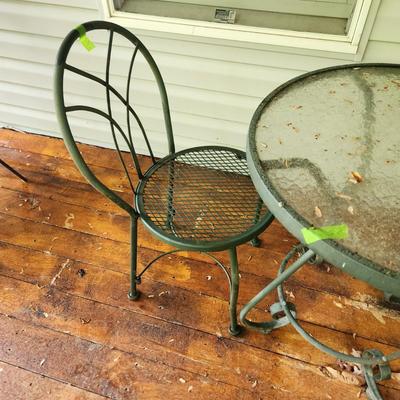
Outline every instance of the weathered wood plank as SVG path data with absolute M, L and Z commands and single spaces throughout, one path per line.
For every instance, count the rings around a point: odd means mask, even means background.
M 280 262 L 279 257 L 270 257 L 276 248 L 280 254 L 287 249 L 294 240 L 279 224 L 273 224 L 262 237 L 267 251 L 262 252 L 257 249 L 247 249 L 247 254 L 239 253 L 239 257 L 242 268 L 248 271 L 262 276 L 270 270 L 266 265 L 271 265 L 271 261 L 274 263 Z M 382 294 L 368 285 L 343 274 L 339 271 L 335 269 L 331 270 L 329 275 L 320 272 L 321 268 L 317 269 L 313 267 L 314 273 L 310 275 L 310 270 L 306 269 L 307 280 L 302 284 L 319 285 L 318 290 L 328 291 L 348 297 L 353 293 L 361 292 L 370 298 L 375 297 L 375 302 L 382 302 Z M 63 143 L 60 139 L 39 136 L 32 140 L 32 135 L 28 135 L 23 133 L 4 130 L 0 136 L 0 145 L 7 146 L 12 148 L 43 152 L 50 157 L 53 154 L 69 160 L 69 157 Z M 102 149 L 94 146 L 82 145 L 82 148 L 90 163 L 104 167 L 110 165 L 114 168 L 121 169 L 120 163 L 112 163 L 112 150 L 108 149 Z M 100 235 L 109 233 L 101 229 L 101 232 L 91 223 L 94 229 L 90 232 Z M 158 242 L 157 248 L 162 251 L 169 246 L 160 246 L 160 242 L 153 240 L 152 245 L 155 246 Z M 201 255 L 195 253 L 191 253 L 189 258 L 202 259 Z M 226 255 L 222 254 L 223 262 L 227 263 Z M 87 232 L 87 226 L 82 228 L 77 228 Z M 117 236 L 112 236 L 116 241 L 121 239 Z M 296 275 L 301 278 L 301 272 Z M 84 204 L 91 204 L 87 200 Z M 116 214 L 122 212 L 117 209 Z M 277 248 L 277 244 L 284 245 Z M 1 136 L 5 137 L 1 142 Z M 110 171 L 112 175 L 116 171 Z M 347 283 L 351 280 L 351 286 Z M 127 220 L 124 225 L 127 226 Z M 139 234 L 142 236 L 143 232 Z
M 34 195 L 40 194 L 50 199 L 61 201 L 67 204 L 76 204 L 90 208 L 102 211 L 123 214 L 122 210 L 115 204 L 107 199 L 94 189 L 87 184 L 69 181 L 65 179 L 50 176 L 32 169 L 22 168 L 13 164 L 14 167 L 18 168 L 18 171 L 29 177 L 29 183 L 24 182 L 3 168 L 0 169 L 0 188 L 13 189 Z M 125 193 L 120 193 L 121 197 L 128 199 Z
M 73 182 L 86 183 L 85 179 L 80 173 L 72 161 L 66 160 L 59 158 L 33 153 L 24 152 L 15 149 L 2 147 L 0 145 L 0 157 L 5 161 L 24 171 L 28 180 L 30 177 L 30 171 L 38 170 L 52 176 L 66 179 Z M 111 170 L 107 168 L 95 166 L 90 166 L 93 173 L 107 186 L 111 189 L 117 192 L 121 192 L 129 189 L 127 178 L 122 171 L 116 170 Z M 136 177 L 132 176 L 133 180 Z M 132 162 L 129 166 L 131 167 Z
M 22 150 L 24 152 L 35 153 L 47 156 L 71 160 L 69 153 L 62 139 L 39 135 L 33 135 L 7 129 L 0 128 L 0 146 L 12 149 Z M 101 148 L 91 145 L 77 144 L 88 164 L 122 171 L 122 166 L 114 150 L 110 149 Z M 149 158 L 144 156 L 138 156 L 142 164 L 148 167 L 150 163 Z M 132 162 L 129 158 L 128 154 L 124 153 L 126 162 Z
M 107 268 L 127 273 L 129 269 L 129 244 L 118 242 L 118 251 L 116 251 L 116 242 L 91 235 L 82 234 L 78 232 L 8 216 L 0 213 L 0 223 L 7 227 L 7 231 L 0 232 L 0 240 L 5 242 L 43 251 L 51 252 L 60 256 L 95 265 L 99 263 Z M 335 329 L 349 333 L 356 331 L 361 336 L 396 346 L 400 344 L 399 339 L 391 334 L 397 329 L 399 322 L 399 312 L 388 310 L 382 307 L 366 305 L 362 298 L 358 301 L 348 299 L 298 286 L 288 284 L 287 289 L 292 292 L 297 300 L 299 311 L 298 315 L 300 319 L 318 324 L 325 324 Z M 162 280 L 175 285 L 184 285 L 188 286 L 197 285 L 196 290 L 215 296 L 227 298 L 226 288 L 220 285 L 220 279 L 206 280 L 210 272 L 208 265 L 197 261 L 195 268 L 188 259 L 179 260 L 183 263 L 176 262 L 180 258 L 172 257 L 163 259 L 163 268 L 155 268 L 149 272 L 155 281 Z M 268 278 L 249 275 L 243 273 L 239 300 L 242 304 L 246 302 L 269 282 Z M 159 253 L 149 250 L 151 256 L 142 257 L 142 250 L 139 262 L 141 267 Z M 273 296 L 267 299 L 267 304 L 273 301 Z M 325 317 L 329 309 L 329 322 Z M 188 284 L 189 277 L 196 278 Z M 179 279 L 179 273 L 184 275 Z
M 0 284 L 3 289 L 0 312 L 21 320 L 62 332 L 127 352 L 132 352 L 139 356 L 155 362 L 161 362 L 174 368 L 179 368 L 192 373 L 206 375 L 218 381 L 243 387 L 256 389 L 258 395 L 270 392 L 272 386 L 303 396 L 319 399 L 326 399 L 326 394 L 343 398 L 354 396 L 358 393 L 358 388 L 326 377 L 318 367 L 271 353 L 267 353 L 231 340 L 227 340 L 184 327 L 172 324 L 142 315 L 62 293 L 54 288 L 44 289 L 13 279 L 0 277 Z M 252 372 L 239 374 L 237 368 Z M 320 393 L 320 387 L 326 388 L 326 392 Z
M 44 257 L 41 253 L 0 243 L 0 250 L 2 257 L 0 264 L 0 274 L 42 286 L 51 285 L 67 293 L 119 307 L 167 321 L 203 331 L 212 334 L 221 335 L 225 333 L 228 322 L 228 306 L 227 301 L 207 296 L 201 295 L 195 291 L 184 290 L 170 284 L 155 282 L 150 279 L 144 280 L 142 290 L 152 297 L 145 298 L 140 302 L 127 302 L 126 293 L 122 288 L 127 286 L 127 275 L 120 273 L 106 270 L 102 268 L 76 262 L 68 264 L 60 275 L 59 271 L 67 260 L 50 255 L 45 256 L 45 262 L 39 262 Z M 275 332 L 271 335 L 265 336 L 252 332 L 246 332 L 240 341 L 249 345 L 281 354 L 317 365 L 332 364 L 334 360 L 308 344 L 298 335 L 292 329 L 288 328 Z M 379 348 L 386 354 L 395 350 L 394 348 L 311 324 L 304 323 L 305 328 L 314 336 L 326 343 L 347 353 L 351 353 L 353 349 Z M 257 318 L 267 318 L 266 314 L 261 311 L 257 313 Z M 391 364 L 396 368 L 400 366 L 400 362 Z M 17 257 L 24 259 L 23 264 Z M 390 381 L 390 385 L 396 382 Z M 80 274 L 83 269 L 84 275 Z
M 46 377 L 41 374 L 33 373 L 22 368 L 16 367 L 0 361 L 0 399 L 3 400 L 80 400 L 100 400 L 109 398 L 85 391 L 64 383 Z
M 131 353 L 149 362 L 161 361 L 172 369 L 195 375 L 206 365 L 210 380 L 270 399 L 291 397 L 295 393 L 297 398 L 355 398 L 356 388 L 326 377 L 327 370 L 318 368 L 333 360 L 309 346 L 289 327 L 267 336 L 248 332 L 240 339 L 222 338 L 227 324 L 227 288 L 220 285 L 224 278 L 219 270 L 210 269 L 211 263 L 201 255 L 190 253 L 165 258 L 149 272 L 142 285 L 143 292 L 151 297 L 138 302 L 128 302 L 125 297 L 128 278 L 128 219 L 124 213 L 88 186 L 77 172 L 60 140 L 0 130 L 0 153 L 32 178 L 29 185 L 22 184 L 4 171 L 0 170 L 0 200 L 0 225 L 10 227 L 9 232 L 0 232 L 0 274 L 11 278 L 17 289 L 5 290 L 5 297 L 14 296 L 14 305 L 10 299 L 0 306 L 0 312 L 14 313 L 22 324 L 39 324 L 53 331 L 68 331 L 70 335 L 116 347 L 124 354 Z M 353 348 L 379 347 L 387 353 L 395 348 L 375 341 L 399 345 L 386 331 L 392 334 L 400 315 L 381 306 L 381 295 L 372 288 L 343 274 L 339 270 L 306 266 L 288 285 L 287 292 L 300 307 L 299 317 L 308 321 L 303 324 L 317 338 L 348 353 Z M 244 245 L 239 251 L 242 273 L 241 302 L 247 301 L 276 274 L 276 264 L 295 241 L 278 223 L 262 235 L 262 248 L 257 249 Z M 81 149 L 102 178 L 125 196 L 127 186 L 120 172 L 122 168 L 108 150 L 82 145 Z M 169 247 L 154 239 L 141 227 L 140 232 L 140 262 L 141 266 Z M 384 383 L 381 391 L 390 399 L 398 399 L 398 384 L 392 380 Z M 314 384 L 332 389 L 324 397 L 313 388 Z M 168 334 L 176 335 L 180 346 L 164 342 Z M 361 324 L 367 326 L 353 339 L 352 330 Z M 19 300 L 18 295 L 32 290 L 26 299 Z M 278 379 L 269 368 L 278 365 Z M 222 252 L 218 255 L 227 263 L 227 254 Z M 76 317 L 82 313 L 90 315 L 89 319 Z M 266 316 L 262 310 L 257 310 L 255 316 Z M 130 345 L 133 336 L 137 339 L 136 347 Z M 149 385 L 161 390 L 150 378 Z M 231 370 L 235 363 L 241 374 Z M 106 319 L 99 321 L 98 317 L 101 311 Z M 326 313 L 328 309 L 333 323 L 329 322 Z M 110 332 L 114 324 L 117 338 Z M 286 382 L 288 376 L 298 383 Z M 123 318 L 132 319 L 133 327 Z M 79 269 L 86 272 L 82 278 Z
M 175 398 L 184 398 L 190 395 L 200 399 L 207 399 L 214 396 L 223 399 L 230 399 L 234 398 L 247 399 L 253 399 L 251 391 L 237 388 L 200 375 L 189 373 L 178 368 L 171 369 L 168 365 L 162 363 L 149 361 L 134 354 L 124 352 L 96 343 L 74 337 L 70 335 L 38 327 L 10 318 L 0 315 L 0 359 L 8 363 L 28 369 L 33 372 L 54 379 L 69 383 L 83 390 L 95 393 L 102 396 L 86 397 L 89 399 L 93 398 L 130 399 L 134 398 L 147 399 L 160 399 L 164 397 Z M 46 389 L 45 381 L 42 385 Z M 24 399 L 31 398 L 27 395 Z
M 7 214 L 39 222 L 39 221 L 61 227 L 67 227 L 74 230 L 126 243 L 129 242 L 129 217 L 66 203 L 61 200 L 55 201 L 41 195 L 14 191 L 5 189 L 0 194 L 0 210 L 4 210 Z M 240 269 L 244 272 L 249 272 L 253 274 L 270 278 L 274 277 L 275 267 L 280 261 L 283 253 L 287 252 L 293 242 L 293 237 L 289 242 L 288 233 L 275 221 L 268 230 L 261 235 L 262 245 L 259 249 L 248 246 L 241 246 L 239 254 Z M 329 273 L 326 272 L 327 266 L 309 267 L 295 275 L 294 280 L 304 286 L 357 300 L 357 292 L 361 293 L 376 301 L 382 301 L 382 293 L 361 281 L 353 279 L 334 268 L 330 268 Z M 161 251 L 169 251 L 171 247 L 154 238 L 141 224 L 139 230 L 139 240 L 141 246 Z M 208 258 L 198 253 L 181 252 L 181 256 L 192 259 L 209 262 Z M 218 256 L 225 264 L 229 265 L 229 259 L 227 253 L 219 253 Z

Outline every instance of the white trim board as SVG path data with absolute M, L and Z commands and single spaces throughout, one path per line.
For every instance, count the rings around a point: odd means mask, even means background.
M 247 45 L 261 47 L 275 47 L 277 51 L 292 52 L 296 50 L 321 53 L 320 56 L 330 57 L 334 54 L 345 60 L 361 61 L 381 0 L 358 0 L 356 4 L 347 35 L 335 35 L 319 33 L 300 32 L 287 30 L 251 27 L 242 25 L 222 24 L 214 22 L 200 21 L 123 12 L 115 10 L 112 0 L 98 0 L 104 19 L 111 21 L 131 29 L 146 31 L 153 34 L 162 33 L 164 37 L 168 36 L 208 42 L 220 41 L 227 45 Z

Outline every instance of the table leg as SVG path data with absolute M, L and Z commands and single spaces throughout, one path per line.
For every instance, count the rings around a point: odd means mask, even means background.
M 251 321 L 246 318 L 249 312 L 271 292 L 282 284 L 287 279 L 305 264 L 310 259 L 316 254 L 312 250 L 308 250 L 304 254 L 285 271 L 277 276 L 278 277 L 269 284 L 244 306 L 240 313 L 241 322 L 247 327 L 254 330 L 257 330 L 263 333 L 268 333 L 272 330 L 287 325 L 289 322 L 286 317 L 280 318 L 278 317 L 282 310 L 281 305 L 283 304 L 275 303 L 271 308 L 271 312 L 273 319 L 272 321 L 258 322 Z M 290 309 L 291 312 L 295 313 L 294 305 L 291 303 L 286 303 Z
M 291 265 L 286 269 L 288 263 L 300 249 L 298 245 L 290 251 L 281 264 L 276 278 L 262 290 L 248 303 L 243 308 L 240 313 L 240 318 L 243 325 L 249 328 L 266 334 L 271 332 L 274 329 L 279 328 L 290 323 L 302 337 L 315 347 L 320 350 L 340 360 L 348 362 L 362 365 L 364 369 L 364 374 L 368 388 L 367 393 L 369 400 L 382 400 L 376 382 L 390 378 L 391 372 L 388 362 L 395 360 L 400 358 L 400 351 L 393 352 L 386 356 L 379 351 L 374 349 L 365 351 L 361 357 L 357 357 L 336 351 L 320 342 L 303 329 L 296 319 L 296 313 L 294 304 L 287 302 L 282 285 L 291 276 L 307 262 L 315 256 L 314 252 L 308 249 Z M 248 313 L 270 293 L 275 289 L 277 289 L 279 301 L 271 306 L 272 321 L 258 322 L 251 321 L 247 319 Z M 380 371 L 376 374 L 373 373 L 374 366 Z M 285 316 L 276 317 L 284 312 Z
M 391 377 L 391 371 L 389 363 L 378 365 L 378 372 L 374 373 L 372 366 L 363 366 L 363 370 L 367 386 L 366 395 L 367 393 L 368 400 L 383 400 L 376 383 L 383 380 L 390 379 Z M 378 357 L 382 357 L 383 353 L 378 350 L 372 349 L 363 352 L 363 357 L 367 358 Z

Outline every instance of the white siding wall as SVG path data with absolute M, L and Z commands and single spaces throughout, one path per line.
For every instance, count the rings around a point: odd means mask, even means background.
M 161 38 L 159 34 L 136 32 L 154 55 L 165 80 L 170 99 L 174 129 L 178 147 L 217 143 L 244 148 L 248 125 L 254 110 L 265 95 L 281 83 L 305 71 L 346 62 L 342 59 L 319 55 L 290 54 L 276 51 L 255 49 L 245 45 L 238 46 L 202 43 L 198 41 Z M 53 109 L 52 80 L 55 55 L 63 36 L 79 23 L 100 18 L 97 0 L 0 0 L 0 126 L 8 126 L 34 132 L 56 136 L 60 136 Z M 400 0 L 382 0 L 381 4 L 363 60 L 365 62 L 400 62 Z M 110 142 L 106 127 L 94 133 L 88 129 L 88 135 L 80 140 L 107 146 Z M 87 95 L 83 88 L 77 88 L 75 95 L 80 96 Z M 90 121 L 82 121 L 88 124 L 90 129 Z

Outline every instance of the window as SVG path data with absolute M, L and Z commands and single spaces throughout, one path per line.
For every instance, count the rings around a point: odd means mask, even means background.
M 144 29 L 195 36 L 199 38 L 208 38 L 230 40 L 312 50 L 318 50 L 348 54 L 350 59 L 359 59 L 364 49 L 380 0 L 211 0 L 103 0 L 106 18 L 117 19 L 124 25 Z

